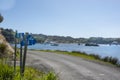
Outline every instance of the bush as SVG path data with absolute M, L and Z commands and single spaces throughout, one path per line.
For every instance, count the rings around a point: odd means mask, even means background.
M 84 55 L 89 55 L 87 53 L 78 51 L 72 51 L 72 53 L 76 53 Z
M 102 59 L 102 60 L 106 62 L 110 62 L 110 63 L 115 65 L 119 65 L 119 59 L 115 57 L 109 57 L 107 56 Z
M 26 67 L 26 69 L 23 77 L 20 76 L 20 72 L 18 71 L 20 71 L 19 67 L 15 68 L 17 69 L 15 74 L 14 71 L 13 67 L 8 65 L 4 63 L 6 61 L 0 60 L 0 80 L 58 80 L 58 76 L 56 76 L 54 72 L 44 73 L 37 70 L 31 67 Z
M 58 80 L 57 76 L 52 72 L 48 73 L 47 75 L 43 75 L 43 77 L 39 80 Z
M 81 54 L 86 56 L 90 56 L 95 59 L 105 61 L 103 62 L 108 62 L 115 65 L 120 66 L 120 62 L 118 58 L 114 57 L 111 57 L 107 56 L 103 58 L 99 55 L 97 54 L 88 54 L 84 52 L 74 51 L 71 52 L 74 53 Z
M 102 59 L 102 60 L 106 62 L 109 62 L 109 57 L 107 56 Z
M 10 66 L 6 64 L 1 61 L 0 62 L 0 80 L 13 80 L 14 75 L 13 72 L 13 68 Z
M 116 66 L 119 62 L 118 58 L 114 58 L 116 57 L 112 58 L 111 58 L 110 62 L 113 64 L 116 64 Z
M 96 54 L 89 54 L 89 56 L 91 56 L 95 58 L 96 59 L 100 60 L 101 58 L 101 56 Z
M 80 51 L 72 51 L 72 53 L 80 53 Z
M 0 57 L 4 57 L 7 53 L 6 51 L 7 47 L 8 46 L 2 43 L 1 45 L 0 43 Z

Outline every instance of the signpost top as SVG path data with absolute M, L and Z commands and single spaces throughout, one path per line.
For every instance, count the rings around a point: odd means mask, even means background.
M 25 46 L 25 39 L 26 41 L 27 39 L 27 44 L 30 45 L 35 45 L 36 41 L 31 34 L 25 33 L 27 34 L 23 33 L 18 33 L 16 30 L 15 38 L 21 39 L 20 40 L 20 44 L 21 46 Z M 26 35 L 26 39 L 25 38 Z

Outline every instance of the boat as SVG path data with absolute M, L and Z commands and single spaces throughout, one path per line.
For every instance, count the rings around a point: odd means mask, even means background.
M 53 46 L 58 46 L 59 44 L 55 42 L 50 42 L 50 45 Z
M 50 42 L 47 38 L 47 40 L 45 40 L 43 44 L 46 45 L 50 44 Z
M 116 41 L 114 41 L 109 45 L 118 45 L 120 44 Z
M 100 46 L 96 43 L 86 43 L 85 46 Z
M 56 43 L 52 43 L 51 46 L 58 46 L 60 44 Z
M 78 45 L 81 45 L 81 43 L 78 43 Z

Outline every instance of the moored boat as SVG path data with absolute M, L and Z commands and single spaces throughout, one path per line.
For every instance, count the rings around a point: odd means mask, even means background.
M 60 44 L 56 43 L 52 43 L 51 46 L 58 46 Z
M 100 46 L 98 44 L 94 43 L 86 43 L 85 46 Z

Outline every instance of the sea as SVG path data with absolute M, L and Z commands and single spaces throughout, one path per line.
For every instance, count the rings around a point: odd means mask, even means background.
M 84 52 L 88 54 L 97 54 L 101 56 L 101 57 L 110 56 L 118 58 L 120 61 L 120 45 L 111 45 L 103 44 L 99 44 L 99 46 L 86 46 L 83 44 L 79 45 L 75 43 L 67 44 L 61 43 L 57 46 L 52 46 L 49 44 L 37 44 L 30 46 L 28 46 L 28 49 L 43 50 L 56 50 L 67 51 L 71 52 L 69 51 L 77 51 Z

